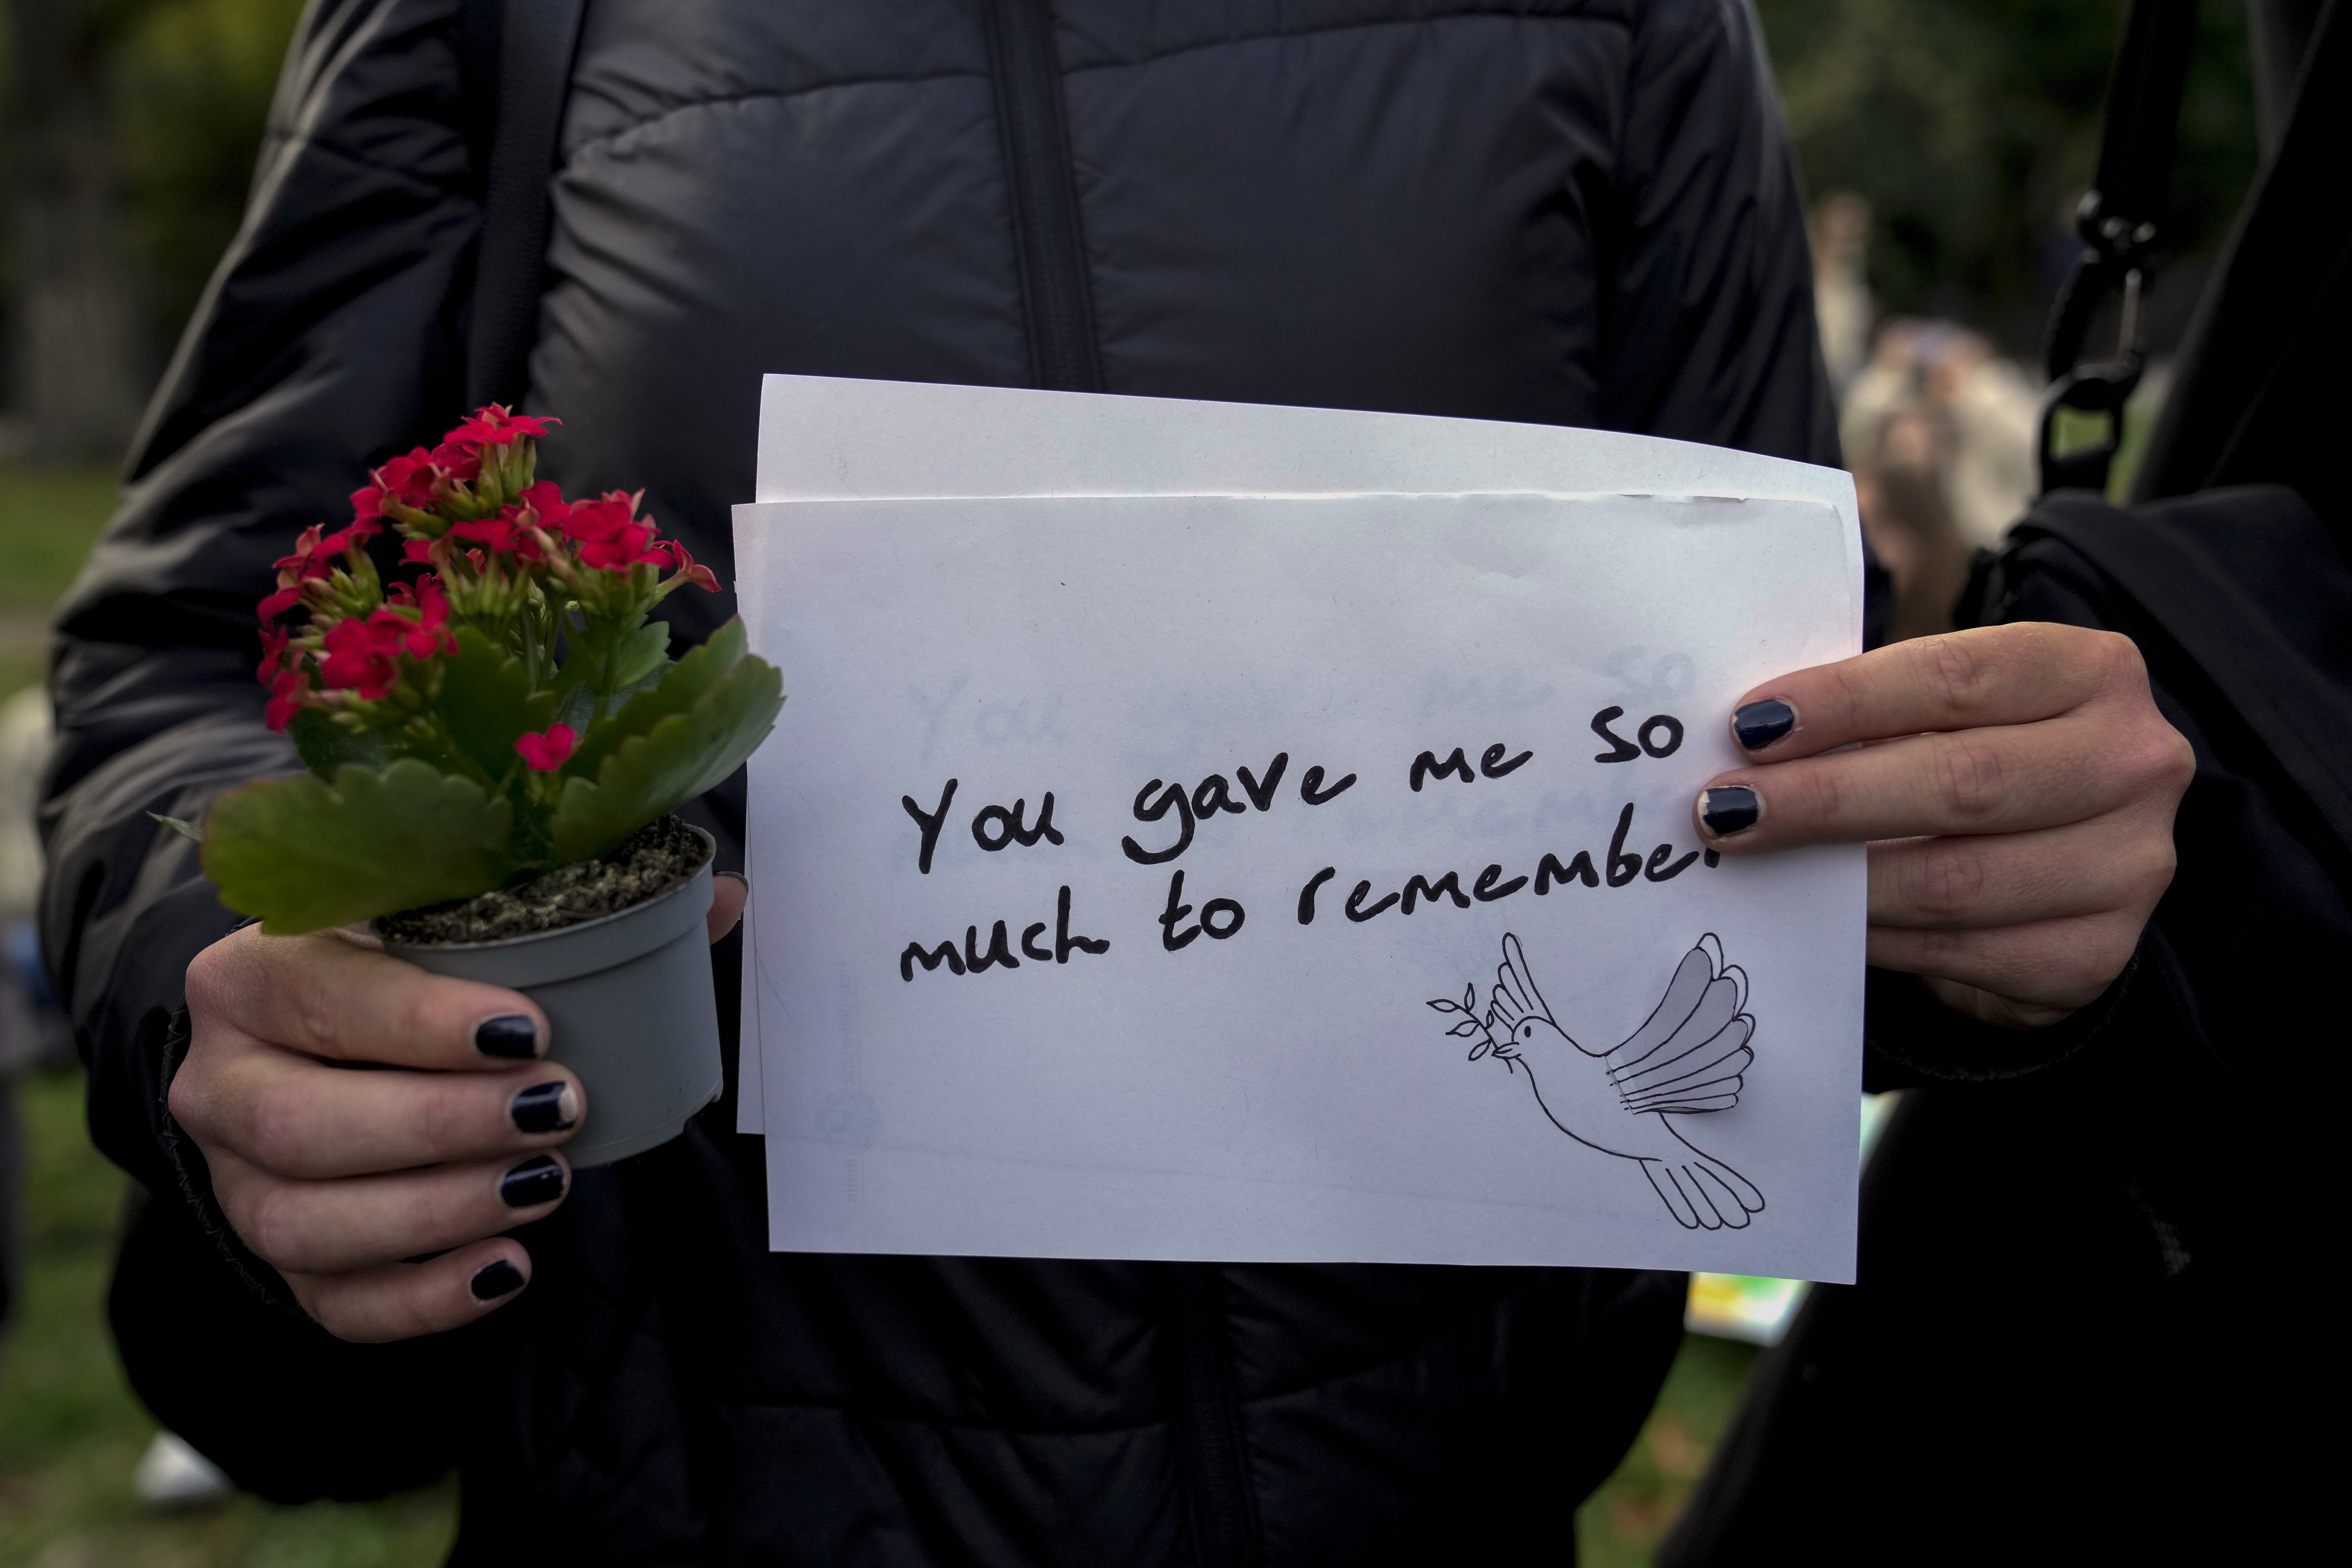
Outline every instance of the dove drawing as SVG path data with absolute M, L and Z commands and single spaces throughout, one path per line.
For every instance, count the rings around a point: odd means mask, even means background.
M 1675 1120 L 1735 1107 L 1753 1053 L 1748 1045 L 1756 1022 L 1746 1010 L 1748 984 L 1744 971 L 1726 963 L 1719 938 L 1710 932 L 1684 956 L 1654 1011 L 1629 1038 L 1606 1052 L 1585 1046 L 1561 1028 L 1537 987 L 1517 937 L 1507 933 L 1486 1014 L 1477 1013 L 1475 986 L 1466 987 L 1461 1001 L 1433 999 L 1430 1008 L 1465 1016 L 1448 1033 L 1457 1037 L 1476 1037 L 1468 1059 L 1493 1056 L 1515 1074 L 1524 1073 L 1543 1113 L 1562 1133 L 1601 1152 L 1636 1162 L 1675 1219 L 1686 1228 L 1742 1228 L 1766 1205 L 1763 1194 L 1744 1175 L 1687 1142 Z

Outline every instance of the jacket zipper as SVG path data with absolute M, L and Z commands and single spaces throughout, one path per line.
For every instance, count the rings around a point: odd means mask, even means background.
M 1102 381 L 1050 0 L 983 0 L 983 13 L 1003 140 L 1033 382 L 1041 389 L 1097 392 Z M 1233 1379 L 1220 1278 L 1212 1265 L 1160 1264 L 1168 1380 L 1199 1568 L 1257 1568 L 1263 1560 L 1262 1542 Z
M 1103 387 L 1050 0 L 983 0 L 982 7 L 1003 142 L 1034 384 L 1043 389 L 1095 392 Z
M 1189 1492 L 1195 1559 L 1201 1568 L 1258 1568 L 1265 1557 L 1255 1493 L 1247 1472 L 1245 1442 L 1234 1381 L 1221 1275 L 1213 1264 L 1159 1264 L 1162 1284 L 1164 1352 L 1183 1477 Z

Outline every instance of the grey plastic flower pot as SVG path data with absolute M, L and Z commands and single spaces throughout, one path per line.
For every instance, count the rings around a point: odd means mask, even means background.
M 572 1069 L 584 1088 L 586 1117 L 562 1152 L 575 1170 L 606 1164 L 658 1146 L 680 1134 L 688 1120 L 722 1092 L 722 1068 L 706 923 L 716 846 L 708 834 L 693 828 L 707 851 L 702 867 L 688 882 L 630 909 L 559 930 L 480 943 L 413 944 L 385 941 L 385 950 L 432 973 L 506 986 L 528 994 L 545 1012 L 551 1029 L 550 1058 Z

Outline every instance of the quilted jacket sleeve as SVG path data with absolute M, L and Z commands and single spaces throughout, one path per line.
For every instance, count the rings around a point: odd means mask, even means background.
M 1819 349 L 1803 200 L 1757 20 L 1746 0 L 1675 0 L 1638 9 L 1612 219 L 1602 226 L 1601 406 L 1611 426 L 1837 466 L 1841 461 L 1833 404 Z
M 178 1157 L 162 1098 L 188 960 L 237 923 L 203 881 L 194 846 L 157 826 L 149 812 L 194 818 L 219 790 L 297 765 L 289 748 L 261 726 L 253 605 L 275 559 L 304 526 L 345 516 L 352 473 L 441 429 L 462 395 L 460 310 L 478 216 L 461 88 L 458 0 L 318 0 L 309 10 L 275 100 L 246 219 L 178 349 L 133 447 L 120 508 L 60 612 L 52 683 L 60 730 L 42 817 L 50 868 L 42 908 L 43 940 L 90 1068 L 90 1126 L 95 1140 L 151 1196 L 128 1231 L 113 1313 L 131 1379 L 153 1409 L 249 1489 L 277 1499 L 362 1494 L 427 1479 L 450 1462 L 425 1413 L 442 1346 L 377 1352 L 340 1344 L 263 1292 L 276 1277 L 257 1264 L 242 1271 L 209 1204 L 199 1156 Z

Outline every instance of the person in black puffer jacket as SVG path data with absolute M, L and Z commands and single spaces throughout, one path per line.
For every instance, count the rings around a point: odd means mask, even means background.
M 237 1213 L 217 1106 L 206 1016 L 227 953 L 258 952 L 203 882 L 194 850 L 147 814 L 194 818 L 221 789 L 295 765 L 261 721 L 251 605 L 296 532 L 340 515 L 361 468 L 433 437 L 460 414 L 485 119 L 466 76 L 461 0 L 312 0 L 286 68 L 245 222 L 157 394 L 130 460 L 122 507 L 60 615 L 44 941 L 90 1062 L 93 1134 L 139 1184 L 110 1304 L 131 1379 L 154 1412 L 250 1489 L 277 1500 L 373 1496 L 462 1468 L 460 1563 L 1351 1563 L 1571 1558 L 1572 1511 L 1632 1441 L 1679 1338 L 1682 1277 L 1580 1270 L 1159 1265 L 769 1254 L 759 1141 L 734 1136 L 734 1088 L 672 1145 L 577 1177 L 549 1217 L 459 1253 L 512 1259 L 533 1281 L 443 1334 L 352 1317 Z M 727 575 L 729 504 L 751 495 L 759 375 L 784 372 L 1391 410 L 1628 429 L 1827 463 L 1838 455 L 1812 319 L 1802 211 L 1752 16 L 1739 0 L 1307 0 L 1279 5 L 1021 0 L 594 0 L 578 47 L 561 135 L 528 404 L 566 421 L 543 459 L 572 492 L 646 486 L 649 511 Z M 740 780 L 691 808 L 740 865 Z M 733 611 L 727 595 L 671 601 L 680 641 L 698 641 Z M 1009 160 L 1001 124 L 1048 125 L 1066 158 Z M 716 950 L 730 1012 L 739 952 Z

